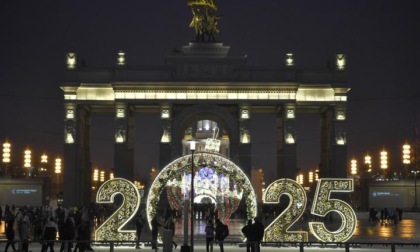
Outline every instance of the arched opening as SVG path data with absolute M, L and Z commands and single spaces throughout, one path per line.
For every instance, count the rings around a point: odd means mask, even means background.
M 194 187 L 193 196 L 194 202 L 214 204 L 214 211 L 217 211 L 217 218 L 226 219 L 234 212 L 242 201 L 244 201 L 246 208 L 247 219 L 255 217 L 257 213 L 256 197 L 252 186 L 247 176 L 241 169 L 228 159 L 218 154 L 203 152 L 196 152 L 192 162 L 192 155 L 185 155 L 173 161 L 169 164 L 157 175 L 150 188 L 146 206 L 147 216 L 150 227 L 151 225 L 151 220 L 156 216 L 160 198 L 165 188 L 171 208 L 179 211 L 183 211 L 183 202 L 191 197 L 191 165 L 194 161 Z

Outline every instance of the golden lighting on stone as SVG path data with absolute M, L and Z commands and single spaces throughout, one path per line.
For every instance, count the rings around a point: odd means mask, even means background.
M 288 66 L 289 66 L 289 67 L 294 65 L 294 62 L 293 53 L 288 53 L 286 54 L 285 65 Z
M 241 143 L 243 144 L 247 144 L 251 142 L 250 135 L 248 130 L 242 130 L 241 133 Z
M 285 142 L 288 144 L 294 144 L 295 142 L 295 138 L 294 140 L 293 134 L 289 133 L 287 133 L 286 136 Z
M 344 54 L 337 54 L 336 57 L 336 66 L 338 70 L 344 70 L 346 66 L 346 59 Z
M 126 63 L 125 53 L 124 52 L 120 50 L 118 53 L 117 60 L 117 65 L 120 66 L 124 66 Z
M 265 229 L 264 236 L 264 242 L 308 242 L 308 232 L 304 231 L 289 231 L 289 228 L 296 222 L 297 222 L 302 215 L 304 213 L 307 201 L 306 193 L 303 187 L 295 181 L 290 179 L 280 179 L 275 181 L 268 186 L 264 192 L 263 198 L 263 202 L 267 204 L 276 204 L 280 203 L 280 195 L 287 195 L 289 198 L 289 204 L 283 212 Z
M 73 119 L 75 118 L 74 111 L 73 109 L 67 109 L 66 112 L 66 119 Z
M 170 143 L 171 141 L 171 135 L 169 131 L 165 129 L 163 132 L 161 139 L 161 143 Z
M 353 179 L 322 178 L 318 182 L 317 188 L 315 194 L 311 211 L 311 214 L 319 216 L 323 218 L 330 212 L 337 212 L 342 219 L 340 228 L 335 231 L 328 230 L 322 222 L 309 222 L 309 227 L 313 235 L 319 240 L 323 242 L 344 242 L 350 239 L 353 235 L 356 228 L 357 220 L 356 214 L 349 204 L 339 199 L 331 199 L 330 197 L 332 192 L 352 192 L 354 188 Z
M 70 69 L 75 69 L 76 67 L 76 54 L 74 52 L 71 52 L 67 53 L 66 61 L 67 65 L 67 68 Z
M 134 241 L 136 238 L 136 230 L 128 230 L 123 227 L 135 216 L 140 205 L 140 201 L 141 197 L 135 185 L 131 182 L 122 178 L 115 178 L 104 182 L 98 190 L 96 197 L 96 202 L 100 204 L 113 204 L 115 196 L 118 194 L 122 195 L 123 201 L 120 207 L 105 221 L 99 226 L 95 232 L 95 240 L 120 241 Z
M 345 112 L 342 110 L 338 110 L 336 113 L 336 120 L 344 120 L 346 119 Z
M 241 119 L 248 119 L 250 118 L 249 109 L 241 109 L 240 111 L 240 115 Z
M 295 117 L 295 110 L 293 109 L 287 109 L 286 118 L 290 119 L 294 119 Z
M 161 109 L 161 119 L 169 119 L 170 117 L 170 110 L 168 109 Z
M 116 118 L 124 118 L 125 116 L 125 109 L 123 108 L 117 108 L 116 111 Z

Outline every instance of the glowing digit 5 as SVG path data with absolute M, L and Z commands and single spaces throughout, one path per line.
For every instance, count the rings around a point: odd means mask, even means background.
M 351 238 L 355 231 L 357 219 L 355 212 L 346 202 L 338 199 L 330 199 L 331 192 L 349 192 L 353 191 L 353 179 L 320 179 L 315 193 L 313 207 L 312 205 L 311 213 L 318 216 L 325 217 L 328 213 L 333 211 L 339 214 L 342 219 L 341 227 L 335 231 L 329 231 L 322 222 L 310 222 L 309 225 L 311 231 L 317 239 L 326 242 L 344 242 Z

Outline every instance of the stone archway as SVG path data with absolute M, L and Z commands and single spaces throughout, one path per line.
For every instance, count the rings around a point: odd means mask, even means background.
M 242 197 L 241 199 L 246 201 L 247 218 L 250 219 L 256 216 L 257 212 L 256 196 L 250 181 L 244 172 L 230 160 L 220 155 L 213 153 L 199 152 L 194 155 L 194 174 L 196 174 L 202 169 L 212 169 L 217 174 L 226 177 L 228 177 L 229 181 L 232 181 L 236 190 L 235 193 L 241 193 Z M 151 226 L 151 220 L 156 216 L 156 212 L 161 194 L 170 181 L 181 180 L 187 173 L 191 174 L 191 155 L 185 155 L 173 161 L 169 164 L 157 175 L 150 188 L 146 206 L 146 212 L 150 228 Z M 233 196 L 228 193 L 233 191 L 232 187 L 228 187 L 226 191 L 220 192 L 220 201 L 224 198 Z M 218 204 L 224 204 L 224 202 L 218 202 Z
M 198 104 L 200 105 L 189 106 L 183 109 L 179 113 L 175 115 L 172 125 L 172 138 L 173 142 L 172 147 L 172 159 L 181 156 L 180 148 L 182 140 L 183 139 L 185 130 L 195 122 L 199 120 L 208 119 L 216 122 L 225 129 L 226 129 L 229 136 L 230 146 L 230 159 L 238 163 L 239 127 L 237 119 L 224 107 L 211 104 Z

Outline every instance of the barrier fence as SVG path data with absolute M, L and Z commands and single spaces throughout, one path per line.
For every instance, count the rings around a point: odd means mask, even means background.
M 369 248 L 375 249 L 386 252 L 396 252 L 407 248 L 411 248 L 415 251 L 416 250 L 420 251 L 420 243 L 403 243 L 399 242 L 395 243 L 377 242 L 354 242 L 336 243 L 314 242 L 261 242 L 260 245 L 263 248 L 267 247 L 276 248 L 293 248 L 300 252 L 305 252 L 305 249 L 312 248 L 329 249 L 333 249 L 336 251 L 343 251 L 347 252 L 354 251 L 358 251 L 362 248 L 369 250 Z M 29 251 L 33 251 L 32 247 L 36 244 L 40 248 L 44 243 L 53 242 L 57 248 L 63 243 L 69 244 L 73 244 L 73 247 L 68 250 L 68 247 L 63 251 L 72 251 L 75 245 L 82 243 L 87 243 L 95 247 L 101 247 L 101 251 L 109 249 L 109 252 L 114 252 L 118 247 L 133 248 L 136 246 L 136 241 L 90 241 L 73 241 L 75 240 L 67 241 L 60 240 L 46 241 L 30 241 L 29 246 Z M 246 247 L 247 243 L 234 240 L 226 240 L 222 242 L 226 246 L 225 250 L 234 247 L 243 251 L 246 251 Z M 140 243 L 145 247 L 151 247 L 152 243 L 150 240 L 141 240 Z M 214 251 L 218 251 L 219 242 L 215 241 L 213 244 L 215 247 Z M 6 240 L 0 240 L 0 245 L 5 246 L 7 242 Z M 19 246 L 21 248 L 20 244 L 23 244 L 19 241 L 15 241 L 15 246 Z M 159 247 L 165 246 L 165 244 L 159 244 Z M 181 247 L 181 252 L 183 251 L 182 245 Z

